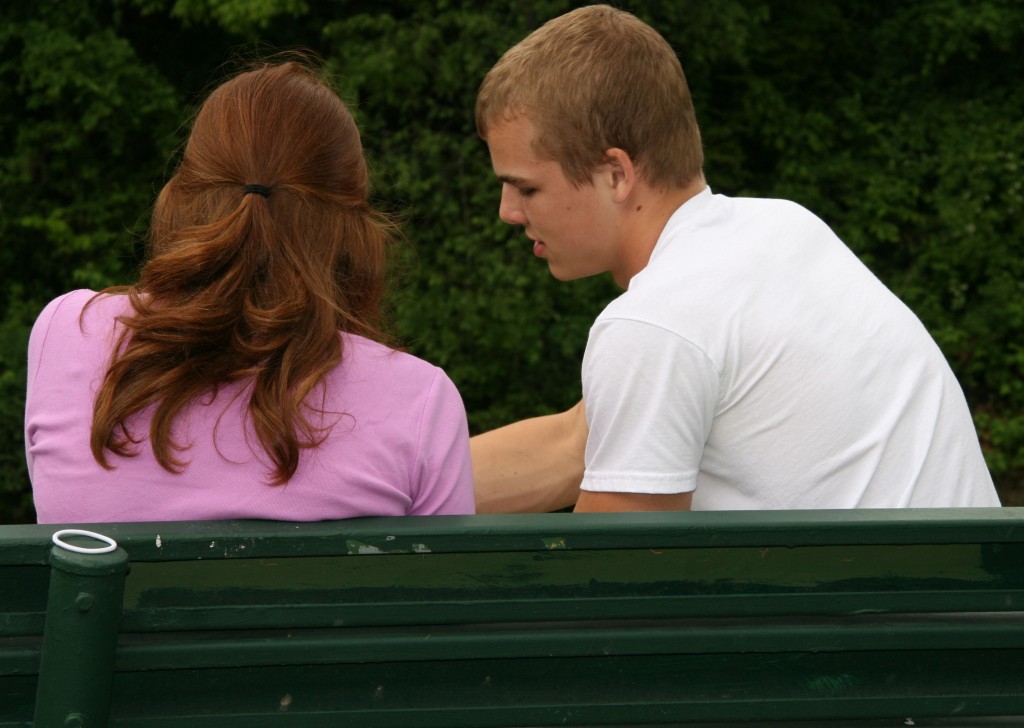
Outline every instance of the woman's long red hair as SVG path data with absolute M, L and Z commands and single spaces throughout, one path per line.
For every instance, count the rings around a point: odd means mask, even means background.
M 322 379 L 343 360 L 341 330 L 381 340 L 380 317 L 385 285 L 386 250 L 394 235 L 390 222 L 368 206 L 368 173 L 358 130 L 348 108 L 315 71 L 298 62 L 265 65 L 236 76 L 214 90 L 197 114 L 180 166 L 156 200 L 150 233 L 150 256 L 136 285 L 103 291 L 128 295 L 133 312 L 118 319 L 124 328 L 95 402 L 90 445 L 97 462 L 109 469 L 108 452 L 124 457 L 136 455 L 143 438 L 129 426 L 133 416 L 153 406 L 148 436 L 158 463 L 172 473 L 187 465 L 181 456 L 188 444 L 173 441 L 172 426 L 180 414 L 198 398 L 213 395 L 225 383 L 243 382 L 253 430 L 274 467 L 268 482 L 282 485 L 295 473 L 302 449 L 319 446 L 325 436 L 324 413 L 316 404 Z M 269 196 L 243 190 L 248 183 L 269 188 Z

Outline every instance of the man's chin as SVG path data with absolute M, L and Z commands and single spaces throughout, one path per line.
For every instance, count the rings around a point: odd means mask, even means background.
M 565 282 L 577 280 L 599 274 L 601 271 L 592 271 L 576 269 L 568 269 L 549 263 L 549 270 L 552 276 L 557 280 Z

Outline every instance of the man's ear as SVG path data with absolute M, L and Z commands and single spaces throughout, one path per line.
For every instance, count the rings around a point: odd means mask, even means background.
M 620 203 L 625 201 L 631 194 L 637 182 L 636 171 L 632 160 L 627 152 L 620 148 L 610 148 L 605 151 L 608 179 L 613 195 L 613 200 Z

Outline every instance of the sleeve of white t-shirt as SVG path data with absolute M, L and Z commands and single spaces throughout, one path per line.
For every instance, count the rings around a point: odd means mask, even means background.
M 629 319 L 599 319 L 591 330 L 582 368 L 583 392 L 589 429 L 582 489 L 590 491 L 669 494 L 694 491 L 704 446 L 711 428 L 719 389 L 719 373 L 705 353 L 691 342 L 657 325 Z

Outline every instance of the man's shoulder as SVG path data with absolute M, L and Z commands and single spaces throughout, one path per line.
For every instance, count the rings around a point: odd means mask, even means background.
M 789 199 L 766 197 L 731 196 L 716 194 L 713 197 L 716 215 L 710 219 L 719 223 L 733 220 L 762 219 L 766 218 L 779 224 L 797 221 L 821 221 L 818 216 L 798 202 Z
M 798 261 L 804 266 L 812 258 L 844 248 L 827 225 L 799 203 L 784 199 L 741 197 L 713 194 L 698 201 L 698 209 L 682 210 L 669 221 L 647 266 L 630 281 L 628 289 L 607 305 L 594 324 L 621 319 L 646 322 L 664 328 L 695 342 L 718 340 L 725 319 L 743 314 L 742 303 L 757 295 L 760 288 L 751 283 L 770 277 L 779 280 L 775 287 L 798 286 L 806 282 L 800 278 L 801 267 L 785 265 L 779 259 Z
M 734 197 L 707 190 L 683 204 L 666 222 L 651 257 L 648 268 L 656 270 L 670 258 L 725 255 L 735 251 L 744 244 L 757 244 L 761 240 L 773 238 L 785 232 L 792 234 L 801 231 L 815 234 L 832 233 L 821 218 L 798 202 L 779 198 L 757 197 Z

